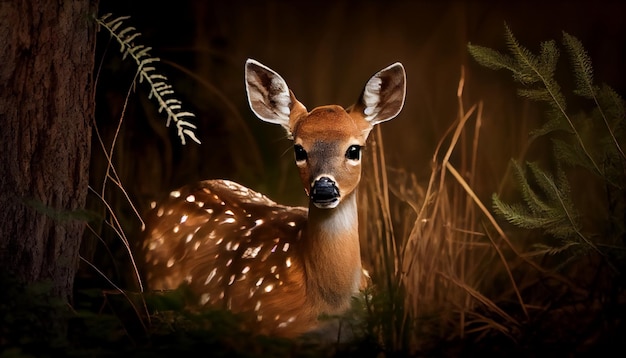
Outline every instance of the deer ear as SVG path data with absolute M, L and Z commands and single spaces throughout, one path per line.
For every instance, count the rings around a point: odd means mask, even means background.
M 290 124 L 290 115 L 295 106 L 305 108 L 300 102 L 298 102 L 285 81 L 280 75 L 266 66 L 253 59 L 247 59 L 245 67 L 245 80 L 246 88 L 249 104 L 252 110 L 261 120 L 283 126 L 289 135 L 291 135 Z
M 383 69 L 370 78 L 366 84 L 358 100 L 352 108 L 351 112 L 358 111 L 363 117 L 367 121 L 373 126 L 379 123 L 392 119 L 398 115 L 404 104 L 406 93 L 406 76 L 404 68 L 402 64 L 398 62 Z

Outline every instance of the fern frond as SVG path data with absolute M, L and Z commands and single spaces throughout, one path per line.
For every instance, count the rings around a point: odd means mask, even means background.
M 536 69 L 539 63 L 535 55 L 531 51 L 519 44 L 509 27 L 505 23 L 505 41 L 508 48 L 512 55 L 516 65 L 517 71 L 513 73 L 513 78 L 519 82 L 526 85 L 538 82 L 540 79 L 537 75 Z
M 626 118 L 625 103 L 621 96 L 614 91 L 611 87 L 605 84 L 601 86 L 598 92 L 598 97 L 599 107 L 600 107 L 606 110 L 602 113 L 606 115 L 607 121 L 606 125 L 608 129 L 611 140 L 617 151 L 621 157 L 621 161 L 626 160 L 626 156 L 623 149 L 626 144 Z
M 527 98 L 531 100 L 548 102 L 552 100 L 552 97 L 549 91 L 544 87 L 538 88 L 521 88 L 517 90 L 519 96 Z
M 513 59 L 511 57 L 489 48 L 476 45 L 472 45 L 471 42 L 468 46 L 468 50 L 477 62 L 483 66 L 495 70 L 506 69 L 512 72 L 517 72 L 516 66 Z
M 196 116 L 190 112 L 182 111 L 181 101 L 171 97 L 174 93 L 171 86 L 167 81 L 167 77 L 157 73 L 152 73 L 157 69 L 152 64 L 160 61 L 159 58 L 151 56 L 150 52 L 152 48 L 144 45 L 135 44 L 135 40 L 141 35 L 134 27 L 129 26 L 125 26 L 124 21 L 130 18 L 129 16 L 123 16 L 112 18 L 112 14 L 108 13 L 96 19 L 97 23 L 102 27 L 108 31 L 111 36 L 118 42 L 123 60 L 129 56 L 137 63 L 137 72 L 139 79 L 139 83 L 146 82 L 150 89 L 148 97 L 155 100 L 159 105 L 158 110 L 160 114 L 163 110 L 167 116 L 166 126 L 169 126 L 171 121 L 175 122 L 182 145 L 186 145 L 186 137 L 199 144 L 201 143 L 195 134 L 191 129 L 196 129 L 196 126 L 183 119 Z
M 527 229 L 540 229 L 550 223 L 550 219 L 535 215 L 529 211 L 522 204 L 507 204 L 500 199 L 497 194 L 493 194 L 492 199 L 494 211 L 499 215 L 505 218 L 509 222 L 515 226 Z
M 597 90 L 593 83 L 593 69 L 591 60 L 580 41 L 576 38 L 563 31 L 563 43 L 570 56 L 577 87 L 573 92 L 585 98 L 591 99 L 595 98 L 595 94 Z
M 602 171 L 590 153 L 578 130 L 567 112 L 567 107 L 565 97 L 555 77 L 556 65 L 558 61 L 559 52 L 554 41 L 547 41 L 541 44 L 540 54 L 536 55 L 519 43 L 510 28 L 505 23 L 505 41 L 513 59 L 512 72 L 514 80 L 527 85 L 538 85 L 540 88 L 524 88 L 519 90 L 519 94 L 528 98 L 542 101 L 547 103 L 552 107 L 553 121 L 564 121 L 569 127 L 576 140 L 592 165 L 595 173 L 602 175 Z M 538 131 L 534 134 L 547 133 L 560 126 L 556 123 L 550 123 Z M 485 49 L 482 53 L 490 53 Z
M 593 170 L 592 164 L 584 154 L 578 145 L 574 145 L 559 139 L 553 139 L 552 141 L 554 154 L 558 161 L 562 161 L 566 164 L 572 166 L 580 166 L 589 170 Z
M 571 134 L 573 134 L 572 127 L 568 125 L 568 121 L 563 118 L 563 114 L 558 110 L 554 108 L 550 108 L 547 112 L 547 121 L 539 128 L 531 130 L 529 134 L 531 139 L 535 139 L 539 137 L 550 133 L 555 131 L 559 131 Z
M 612 130 L 616 130 L 621 125 L 623 130 L 626 119 L 625 101 L 613 88 L 605 84 L 600 87 L 598 94 L 598 99 L 602 107 L 607 109 L 606 113 L 609 120 L 609 123 Z M 624 139 L 623 135 L 621 138 Z
M 554 178 L 533 163 L 527 163 L 530 173 L 526 174 L 521 166 L 513 161 L 514 172 L 525 204 L 507 204 L 500 200 L 496 193 L 492 197 L 494 211 L 516 226 L 528 229 L 539 229 L 550 235 L 566 242 L 570 240 L 578 241 L 579 228 L 578 215 L 572 203 L 569 199 L 571 197 L 569 185 L 566 177 L 562 171 Z M 533 188 L 537 187 L 538 191 Z
M 555 73 L 557 64 L 560 54 L 555 41 L 546 41 L 541 44 L 540 57 L 539 67 L 541 68 L 541 73 L 547 74 L 551 74 Z
M 597 110 L 602 118 L 617 149 L 621 154 L 623 158 L 626 158 L 621 145 L 613 132 L 610 121 L 605 113 L 605 107 L 598 97 L 599 88 L 594 84 L 592 62 L 581 42 L 575 37 L 563 31 L 563 42 L 570 55 L 571 60 L 577 87 L 573 92 L 585 98 L 591 99 L 595 102 Z
M 547 245 L 543 243 L 540 243 L 533 245 L 535 249 L 539 250 L 548 255 L 554 256 L 555 255 L 560 254 L 576 246 L 581 245 L 577 242 L 568 242 L 558 246 L 553 246 Z
M 542 43 L 540 56 L 534 55 L 531 51 L 519 44 L 517 40 L 509 27 L 505 24 L 505 36 L 508 47 L 518 65 L 522 77 L 513 73 L 514 79 L 526 84 L 540 83 L 547 93 L 537 98 L 548 103 L 556 108 L 563 113 L 566 114 L 566 103 L 565 98 L 561 91 L 560 87 L 554 78 L 555 67 L 559 57 L 559 53 L 553 40 Z
M 550 211 L 551 207 L 537 194 L 526 178 L 526 173 L 518 162 L 514 160 L 511 161 L 513 168 L 513 173 L 520 188 L 523 200 L 526 204 L 530 211 L 534 214 L 541 214 Z

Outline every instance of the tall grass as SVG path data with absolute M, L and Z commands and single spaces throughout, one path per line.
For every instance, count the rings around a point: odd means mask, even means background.
M 431 351 L 445 341 L 464 338 L 469 334 L 478 337 L 496 332 L 510 337 L 513 329 L 519 325 L 519 317 L 528 317 L 528 312 L 510 266 L 511 262 L 522 261 L 521 257 L 485 205 L 472 189 L 481 179 L 476 156 L 480 140 L 482 117 L 482 103 L 467 105 L 463 101 L 464 77 L 462 72 L 457 91 L 458 107 L 457 118 L 440 141 L 429 164 L 432 170 L 427 185 L 420 183 L 414 174 L 386 167 L 384 145 L 380 130 L 376 128 L 371 142 L 360 197 L 362 245 L 365 265 L 369 266 L 373 284 L 373 298 L 368 307 L 371 315 L 381 315 L 370 322 L 370 333 L 376 335 L 383 349 L 396 352 L 402 351 L 413 354 L 419 351 Z M 510 314 L 498 301 L 514 302 L 516 315 Z M 498 291 L 488 289 L 498 285 Z

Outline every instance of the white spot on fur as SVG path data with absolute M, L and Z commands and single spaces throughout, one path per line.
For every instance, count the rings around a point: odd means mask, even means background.
M 261 248 L 261 246 L 257 246 L 259 247 L 251 247 L 247 248 L 243 254 L 242 253 L 242 258 L 255 258 L 258 254 Z
M 209 284 L 212 279 L 213 279 L 216 274 L 217 270 L 218 269 L 214 268 L 207 277 L 207 278 L 204 284 L 207 285 Z

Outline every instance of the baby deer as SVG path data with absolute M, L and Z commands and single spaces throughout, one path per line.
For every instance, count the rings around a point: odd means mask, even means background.
M 394 118 L 402 109 L 405 97 L 405 70 L 398 62 L 376 73 L 366 84 L 355 104 L 346 109 L 336 105 L 320 106 L 309 112 L 296 98 L 280 75 L 255 60 L 248 59 L 245 66 L 245 82 L 250 108 L 261 120 L 283 126 L 294 145 L 295 163 L 309 201 L 308 208 L 283 206 L 252 190 L 228 180 L 207 180 L 172 191 L 166 199 L 158 203 L 153 202 L 145 221 L 143 249 L 145 254 L 145 273 L 148 287 L 153 290 L 174 289 L 185 282 L 197 296 L 199 306 L 211 305 L 249 314 L 257 323 L 261 333 L 290 337 L 320 328 L 320 314 L 338 315 L 349 307 L 352 295 L 359 291 L 362 272 L 360 254 L 356 190 L 361 176 L 361 152 L 374 125 Z

